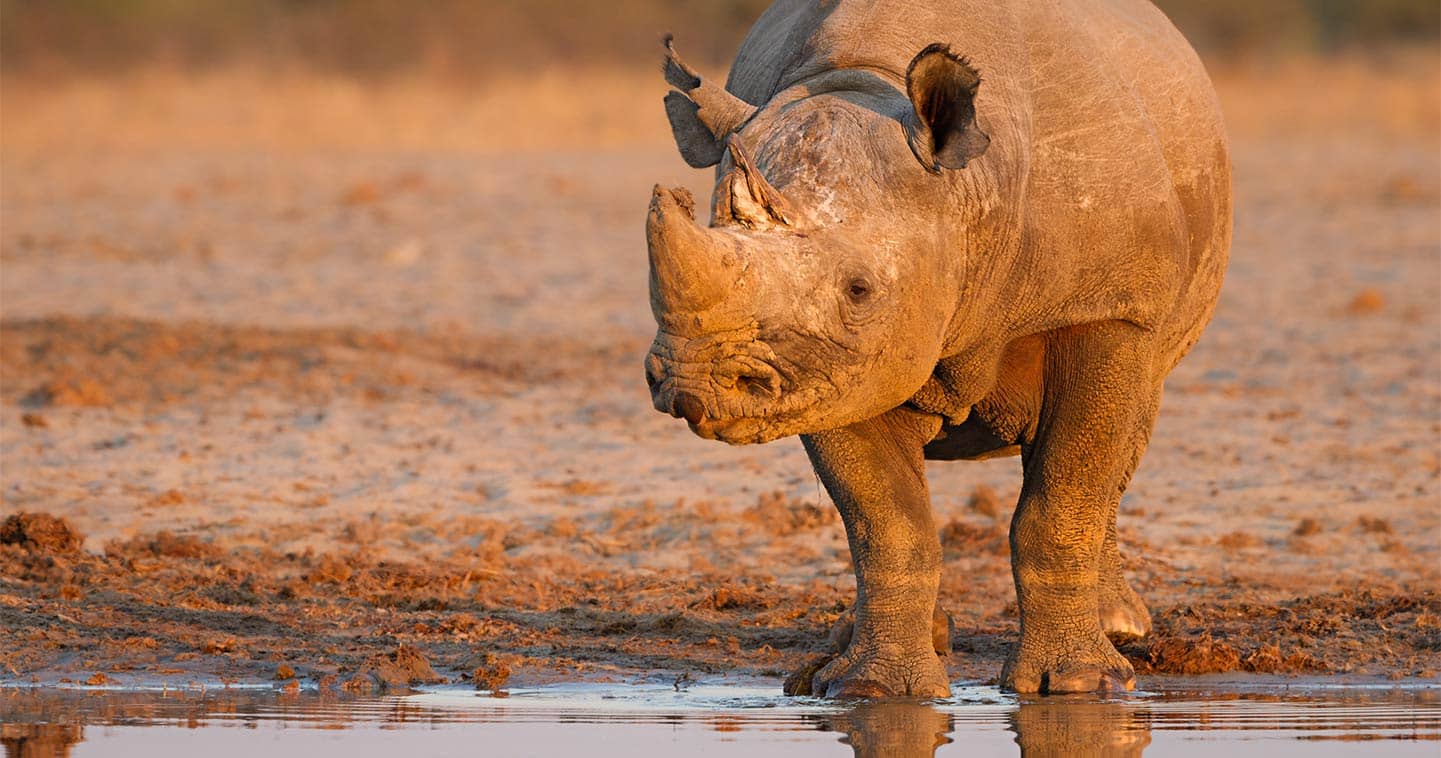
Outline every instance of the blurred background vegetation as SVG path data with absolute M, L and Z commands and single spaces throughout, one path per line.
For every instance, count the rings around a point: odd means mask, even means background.
M 724 66 L 768 0 L 608 0 L 602 3 L 567 0 L 231 0 L 0 0 L 0 64 L 7 73 L 110 72 L 151 65 L 177 65 L 193 69 L 235 64 L 282 68 L 298 67 L 368 77 L 410 73 L 471 78 L 541 66 L 587 64 L 652 65 L 660 33 L 673 30 L 683 39 L 688 56 L 708 66 Z M 1157 0 L 1160 5 L 1195 44 L 1214 59 L 1379 49 L 1396 42 L 1435 43 L 1441 33 L 1441 4 L 1436 0 Z

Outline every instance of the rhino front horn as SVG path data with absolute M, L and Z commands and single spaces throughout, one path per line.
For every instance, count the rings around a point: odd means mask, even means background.
M 681 188 L 669 189 L 656 185 L 650 206 L 646 230 L 650 264 L 650 296 L 653 313 L 659 321 L 667 314 L 698 313 L 713 307 L 723 299 L 734 281 L 724 252 L 730 247 L 722 235 L 698 225 L 694 218 L 694 201 L 689 191 Z

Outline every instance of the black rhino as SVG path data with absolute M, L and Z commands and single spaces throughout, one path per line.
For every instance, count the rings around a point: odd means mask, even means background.
M 693 167 L 717 166 L 710 224 L 696 223 L 689 193 L 656 187 L 647 219 L 652 310 L 660 328 L 645 363 L 655 408 L 685 419 L 699 436 L 742 445 L 798 435 L 843 518 L 859 583 L 853 632 L 846 651 L 814 675 L 813 692 L 833 696 L 946 696 L 950 686 L 930 637 L 941 564 L 923 462 L 1020 454 L 1025 480 L 1009 533 L 1021 636 L 1002 672 L 1002 686 L 1021 692 L 1080 692 L 1133 687 L 1135 673 L 1107 636 L 1146 634 L 1150 613 L 1121 575 L 1114 528 L 1118 502 L 1149 440 L 1166 375 L 1197 340 L 1216 302 L 1229 249 L 1232 209 L 1228 147 L 1214 91 L 1195 53 L 1162 13 L 1145 0 L 781 0 L 766 11 L 744 41 L 724 88 L 695 74 L 667 44 L 665 107 L 683 158 Z

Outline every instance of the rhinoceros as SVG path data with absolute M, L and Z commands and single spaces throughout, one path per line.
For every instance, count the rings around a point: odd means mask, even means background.
M 812 692 L 829 696 L 945 696 L 949 678 L 931 643 L 942 557 L 925 475 L 925 460 L 968 460 L 1019 454 L 1024 479 L 1008 537 L 1021 629 L 999 679 L 1009 691 L 1055 693 L 1131 689 L 1135 672 L 1109 638 L 1147 634 L 1150 612 L 1121 575 L 1115 525 L 1118 503 L 1149 440 L 1166 376 L 1198 339 L 1218 297 L 1230 244 L 1232 208 L 1228 144 L 1214 90 L 1196 54 L 1165 16 L 1147 0 L 781 0 L 766 10 L 743 42 L 723 87 L 686 65 L 666 39 L 664 105 L 681 155 L 693 168 L 716 166 L 709 224 L 696 222 L 693 199 L 684 189 L 655 188 L 646 223 L 651 307 L 659 328 L 644 365 L 655 408 L 685 420 L 696 435 L 733 444 L 763 443 L 796 434 L 843 519 L 858 587 L 849 646 L 811 678 Z

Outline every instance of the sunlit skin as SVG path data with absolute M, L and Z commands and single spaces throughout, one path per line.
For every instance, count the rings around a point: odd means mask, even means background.
M 725 88 L 701 78 L 668 49 L 666 110 L 682 155 L 692 165 L 717 167 L 709 224 L 699 221 L 689 193 L 656 187 L 647 220 L 652 307 L 659 329 L 645 366 L 655 408 L 683 419 L 702 437 L 743 445 L 798 435 L 845 522 L 858 584 L 853 629 L 844 651 L 812 676 L 812 692 L 833 696 L 941 696 L 950 692 L 943 663 L 931 646 L 940 556 L 923 461 L 1021 454 L 1025 483 L 1011 528 L 1012 565 L 1021 619 L 1020 638 L 1000 677 L 1014 691 L 1060 693 L 1131 688 L 1134 672 L 1108 638 L 1146 635 L 1150 613 L 1121 576 L 1115 536 L 1115 508 L 1147 444 L 1165 376 L 1198 338 L 1217 299 L 1230 241 L 1230 171 L 1226 140 L 1211 85 L 1193 52 L 1162 14 L 1143 0 L 891 2 L 779 2 L 763 15 L 742 46 Z

